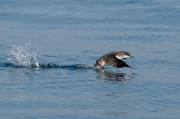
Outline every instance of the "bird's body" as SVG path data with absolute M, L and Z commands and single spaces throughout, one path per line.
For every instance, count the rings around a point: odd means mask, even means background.
M 98 59 L 94 65 L 94 67 L 100 69 L 105 65 L 110 65 L 114 66 L 118 68 L 127 67 L 132 68 L 123 61 L 120 59 L 124 59 L 129 57 L 133 58 L 135 58 L 128 53 L 129 52 L 123 51 L 119 51 L 117 52 L 112 52 L 104 55 Z

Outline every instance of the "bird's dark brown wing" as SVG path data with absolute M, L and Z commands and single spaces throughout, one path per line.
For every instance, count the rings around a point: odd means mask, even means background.
M 132 68 L 130 66 L 123 61 L 119 59 L 118 59 L 114 56 L 109 56 L 111 57 L 107 57 L 109 58 L 105 61 L 107 65 L 111 65 L 117 67 L 118 68 L 127 67 Z

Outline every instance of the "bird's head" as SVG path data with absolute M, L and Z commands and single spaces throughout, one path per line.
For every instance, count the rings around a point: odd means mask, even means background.
M 116 58 L 121 59 L 125 59 L 130 57 L 131 58 L 135 58 L 129 54 L 131 53 L 129 53 L 125 51 L 120 51 L 118 52 L 117 53 Z

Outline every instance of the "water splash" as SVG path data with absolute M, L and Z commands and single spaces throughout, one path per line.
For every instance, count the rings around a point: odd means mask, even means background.
M 79 69 L 91 69 L 92 67 L 92 66 L 84 64 L 80 64 L 70 65 L 60 66 L 56 64 L 47 63 L 43 61 L 42 60 L 39 64 L 37 60 L 37 55 L 34 51 L 30 50 L 27 46 L 29 45 L 27 43 L 26 45 L 22 46 L 24 45 L 13 46 L 11 50 L 11 51 L 8 52 L 9 56 L 9 58 L 7 58 L 14 66 L 21 67 L 30 67 L 47 68 L 54 68 L 69 69 L 71 70 L 76 69 L 74 70 Z M 8 64 L 8 65 L 12 66 L 9 64 Z
M 36 56 L 37 58 L 37 54 L 33 51 L 30 50 L 27 46 L 27 45 L 24 46 L 20 45 L 18 46 L 13 46 L 11 50 L 12 51 L 7 52 L 9 53 L 9 57 L 8 59 L 12 64 L 13 62 L 14 66 L 27 67 L 37 67 L 38 65 L 37 60 Z

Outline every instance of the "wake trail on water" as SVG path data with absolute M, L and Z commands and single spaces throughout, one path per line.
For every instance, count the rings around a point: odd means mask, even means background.
M 39 56 L 38 56 L 35 52 L 31 50 L 27 47 L 29 45 L 28 44 L 24 45 L 20 45 L 16 46 L 14 45 L 10 51 L 8 51 L 9 58 L 6 59 L 11 62 L 9 63 L 7 63 L 2 66 L 13 67 L 24 67 L 28 68 L 26 67 L 37 68 L 54 68 L 71 69 L 89 69 L 93 68 L 92 66 L 84 64 L 80 64 L 70 65 L 60 66 L 56 64 L 47 63 L 42 61 L 38 61 L 39 58 L 38 57 L 40 57 L 41 60 L 43 58 Z

